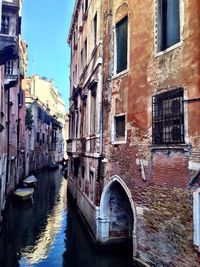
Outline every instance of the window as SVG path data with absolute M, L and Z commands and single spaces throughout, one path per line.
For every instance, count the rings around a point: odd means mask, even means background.
M 84 43 L 84 63 L 86 66 L 87 62 L 87 38 Z
M 115 134 L 115 141 L 125 141 L 125 115 L 121 115 L 119 116 L 115 116 L 114 118 Z
M 161 51 L 166 49 L 172 46 L 180 41 L 180 23 L 179 4 L 179 0 L 159 0 L 158 3 L 158 51 Z
M 94 26 L 94 30 L 93 28 L 94 32 L 94 46 L 96 46 L 97 42 L 97 12 L 94 18 L 93 24 Z
M 183 90 L 184 89 L 180 88 L 175 90 L 160 94 L 153 97 L 153 126 L 152 130 L 153 138 L 153 144 L 173 144 L 184 143 L 184 113 L 183 94 Z
M 43 132 L 42 137 L 42 142 L 44 145 L 45 141 L 45 134 Z
M 40 134 L 41 133 L 37 132 L 37 140 L 36 138 L 38 144 L 40 141 Z
M 83 180 L 85 177 L 85 167 L 82 165 L 81 173 L 82 177 Z
M 90 123 L 90 133 L 93 134 L 94 134 L 96 129 L 95 130 L 96 126 L 95 128 L 96 120 L 96 90 L 95 90 L 96 88 L 92 90 L 91 93 L 91 110 L 90 114 L 91 118 Z
M 83 52 L 83 48 L 81 51 L 81 73 L 83 71 L 84 67 L 84 61 Z
M 94 172 L 90 170 L 89 173 L 89 197 L 93 202 L 94 200 Z
M 199 247 L 200 247 L 200 192 L 198 188 L 197 191 L 193 193 L 193 224 L 194 228 L 193 235 L 194 244 Z
M 1 29 L 1 33 L 4 34 L 8 35 L 9 33 L 9 28 L 10 20 L 9 16 L 4 15 L 2 16 Z
M 88 0 L 85 0 L 85 13 L 87 11 L 88 7 Z
M 127 69 L 127 54 L 128 44 L 127 40 L 128 36 L 128 18 L 126 15 L 126 17 L 116 24 L 116 62 L 117 60 L 116 72 L 119 73 L 126 69 Z
M 8 75 L 13 75 L 14 63 L 13 61 L 7 61 L 5 65 L 5 74 Z

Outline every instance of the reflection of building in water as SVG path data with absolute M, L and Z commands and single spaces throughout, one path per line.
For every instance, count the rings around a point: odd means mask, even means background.
M 53 248 L 55 241 L 56 237 L 61 229 L 65 220 L 64 212 L 66 208 L 66 198 L 67 186 L 67 182 L 64 180 L 62 184 L 60 189 L 58 201 L 51 212 L 50 211 L 49 216 L 47 219 L 47 223 L 45 228 L 37 242 L 36 242 L 34 246 L 30 246 L 25 248 L 22 252 L 23 257 L 23 261 L 27 264 L 35 264 L 40 262 L 48 257 L 50 252 Z

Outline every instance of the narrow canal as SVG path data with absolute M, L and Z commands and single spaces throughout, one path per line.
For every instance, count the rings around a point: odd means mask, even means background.
M 36 175 L 38 179 L 38 184 L 34 194 L 34 199 L 33 204 L 29 203 L 21 203 L 11 200 L 7 206 L 0 234 L 0 267 L 11 267 L 20 266 L 25 267 L 34 266 L 57 267 L 61 266 L 72 267 L 127 267 L 132 266 L 130 254 L 122 252 L 106 252 L 100 251 L 90 242 L 86 231 L 79 218 L 76 211 L 67 198 L 67 181 L 63 178 L 60 170 L 53 172 L 42 172 Z

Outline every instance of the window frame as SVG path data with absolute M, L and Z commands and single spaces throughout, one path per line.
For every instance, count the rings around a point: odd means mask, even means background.
M 117 114 L 113 115 L 112 120 L 112 144 L 126 144 L 127 142 L 127 114 L 125 113 L 119 113 L 121 114 Z M 119 117 L 120 117 L 123 116 L 125 117 L 125 135 L 123 140 L 117 140 L 116 137 L 116 118 Z

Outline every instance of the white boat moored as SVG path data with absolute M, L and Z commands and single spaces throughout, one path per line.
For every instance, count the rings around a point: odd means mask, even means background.
M 30 186 L 34 186 L 37 182 L 37 180 L 35 176 L 33 175 L 30 176 L 23 180 L 23 184 L 24 183 Z
M 32 196 L 34 192 L 34 189 L 32 188 L 21 188 L 17 189 L 14 193 L 14 195 L 23 201 L 30 199 L 32 199 Z

